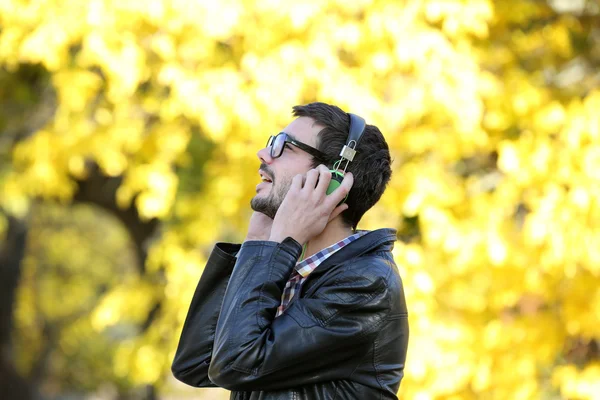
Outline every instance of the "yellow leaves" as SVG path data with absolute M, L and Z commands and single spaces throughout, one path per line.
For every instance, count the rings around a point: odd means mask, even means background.
M 142 219 L 146 220 L 157 217 L 162 218 L 166 217 L 169 213 L 171 209 L 176 191 L 177 182 L 177 178 L 175 174 L 165 166 L 158 164 L 145 164 L 131 167 L 123 183 L 119 188 L 117 192 L 117 202 L 119 206 L 124 208 L 128 207 L 135 195 L 135 203 Z
M 150 309 L 156 299 L 157 291 L 154 286 L 141 281 L 131 282 L 131 281 L 124 285 L 116 287 L 103 297 L 93 312 L 91 318 L 92 325 L 97 331 L 101 331 L 124 321 L 131 323 L 142 323 L 147 316 Z
M 563 366 L 556 369 L 553 374 L 552 379 L 554 385 L 560 387 L 560 391 L 563 396 L 571 399 L 592 400 L 597 398 L 598 393 L 600 393 L 600 364 L 596 362 L 591 364 L 580 370 L 573 365 Z
M 436 300 L 431 291 L 435 289 L 436 283 L 439 279 L 427 270 L 429 260 L 423 252 L 422 247 L 415 245 L 405 245 L 399 242 L 393 250 L 393 254 L 404 282 L 406 299 L 411 303 L 411 311 L 408 316 L 412 314 L 420 316 L 413 322 L 418 325 L 417 332 L 421 328 L 426 331 L 430 328 L 430 324 L 429 317 L 437 307 Z
M 19 64 L 18 50 L 23 34 L 20 29 L 12 28 L 4 28 L 2 34 L 0 37 L 0 62 L 2 65 L 6 65 L 7 69 L 11 71 L 15 71 Z
M 562 57 L 569 58 L 573 56 L 573 50 L 571 42 L 569 26 L 564 23 L 555 23 L 551 24 L 547 24 L 542 31 L 543 36 L 546 44 L 552 47 L 553 52 Z
M 591 140 L 600 140 L 600 115 L 598 115 L 597 111 L 600 106 L 600 90 L 594 90 L 584 99 L 584 105 L 585 119 L 587 123 L 584 130 L 584 134 Z
M 290 108 L 286 104 L 295 104 L 300 100 L 303 90 L 303 86 L 320 75 L 321 69 L 322 57 L 317 54 L 314 60 L 310 60 L 312 65 L 306 66 L 306 59 L 309 55 L 310 49 L 298 42 L 293 41 L 283 45 L 267 56 L 261 57 L 252 52 L 242 58 L 243 73 L 248 78 L 248 85 L 240 86 L 243 88 L 247 87 L 249 91 L 249 98 L 254 104 L 253 108 L 257 110 L 261 116 L 272 113 L 282 119 L 281 123 L 285 124 L 282 117 L 290 114 Z M 284 90 L 281 86 L 280 82 L 286 82 Z M 234 96 L 233 101 L 237 101 Z
M 423 109 L 419 114 L 431 114 L 431 118 L 438 121 L 448 119 L 458 134 L 465 134 L 465 138 L 458 139 L 467 143 L 473 141 L 479 145 L 483 144 L 478 129 L 483 112 L 476 81 L 477 67 L 465 53 L 469 52 L 468 46 L 456 48 L 439 32 L 418 30 L 413 32 L 406 32 L 403 40 L 397 44 L 395 55 L 400 68 L 408 70 L 415 75 L 423 95 L 421 99 L 416 98 L 410 99 L 405 97 L 407 107 L 412 108 L 423 103 Z M 436 80 L 431 80 L 431 76 L 437 76 Z
M 426 273 L 422 271 L 415 272 L 414 280 L 415 286 L 420 292 L 427 294 L 432 294 L 435 289 L 435 285 L 433 281 L 430 276 Z
M 516 141 L 500 143 L 498 166 L 508 175 L 513 182 L 525 188 L 525 200 L 532 213 L 525 219 L 523 230 L 524 244 L 529 248 L 538 250 L 542 268 L 556 278 L 562 274 L 572 279 L 579 271 L 573 265 L 579 265 L 587 271 L 597 271 L 598 251 L 594 250 L 599 242 L 592 221 L 599 212 L 597 200 L 600 194 L 596 181 L 597 173 L 598 146 L 593 144 L 598 121 L 596 115 L 586 108 L 587 103 L 594 105 L 596 94 L 592 93 L 584 102 L 575 100 L 565 107 L 555 101 L 543 106 L 534 116 L 535 133 L 527 132 Z
M 128 161 L 125 155 L 115 149 L 107 148 L 102 149 L 101 151 L 99 147 L 95 149 L 98 154 L 96 159 L 98 164 L 105 173 L 109 176 L 118 176 L 124 172 L 128 165 Z
M 361 37 L 361 32 L 360 25 L 356 23 L 351 22 L 342 24 L 337 28 L 333 34 L 333 39 L 338 43 L 347 51 L 353 52 L 357 50 L 360 43 Z
M 26 216 L 30 206 L 30 198 L 28 197 L 26 188 L 22 188 L 20 177 L 12 174 L 0 180 L 0 206 L 7 212 L 17 217 L 22 218 Z
M 593 180 L 597 180 L 600 176 L 598 172 L 600 167 L 600 146 L 596 146 L 594 147 L 590 147 L 584 152 L 583 157 L 583 169 L 586 175 Z
M 158 33 L 152 36 L 150 48 L 166 62 L 170 62 L 174 60 L 177 55 L 176 49 L 176 45 L 173 38 L 165 34 Z
M 62 62 L 66 57 L 66 53 L 68 42 L 68 38 L 61 25 L 57 22 L 53 23 L 49 23 L 40 27 L 30 35 L 22 45 L 21 52 L 21 60 L 25 62 L 34 63 L 42 63 L 50 70 L 57 70 Z
M 57 90 L 59 103 L 61 108 L 66 108 L 65 112 L 79 113 L 83 112 L 101 87 L 102 81 L 98 75 L 90 71 L 83 69 L 75 69 L 71 70 L 63 70 L 53 75 L 53 83 Z
M 271 0 L 230 0 L 218 2 L 175 0 L 0 1 L 0 65 L 13 69 L 22 62 L 41 62 L 50 73 L 59 108 L 51 121 L 13 148 L 11 164 L 0 178 L 2 208 L 25 216 L 32 198 L 58 197 L 68 201 L 74 189 L 71 177 L 85 179 L 89 162 L 97 163 L 104 175 L 125 177 L 116 197 L 121 208 L 133 203 L 143 218 L 170 222 L 164 237 L 150 248 L 147 272 L 164 272 L 165 283 L 160 289 L 135 285 L 110 292 L 94 312 L 92 325 L 100 331 L 138 320 L 148 311 L 149 300 L 164 294 L 165 323 L 142 339 L 122 344 L 113 367 L 119 379 L 155 383 L 166 369 L 167 352 L 158 343 L 171 335 L 174 324 L 181 325 L 208 251 L 218 239 L 241 240 L 249 217 L 248 202 L 258 181 L 256 151 L 290 120 L 290 106 L 318 99 L 360 114 L 382 129 L 395 159 L 393 179 L 379 206 L 360 223 L 374 229 L 383 224 L 414 225 L 413 244 L 397 243 L 393 252 L 405 283 L 412 330 L 404 398 L 417 399 L 535 398 L 542 390 L 538 371 L 552 369 L 568 334 L 597 338 L 600 301 L 595 293 L 600 273 L 600 184 L 600 93 L 596 89 L 580 99 L 569 90 L 553 91 L 554 75 L 564 68 L 555 61 L 576 56 L 570 36 L 586 34 L 573 16 L 540 26 L 533 20 L 552 18 L 552 9 L 541 2 L 439 1 L 314 0 L 287 4 Z M 596 376 L 565 370 L 558 382 L 564 396 L 585 398 Z M 194 157 L 202 159 L 198 172 L 202 193 L 175 194 L 180 183 L 175 168 L 192 165 Z M 215 146 L 214 152 L 187 148 L 193 132 Z M 76 249 L 54 254 L 73 263 L 87 256 Z M 51 243 L 55 249 L 78 248 L 67 239 Z M 29 326 L 34 323 L 30 304 L 23 308 Z M 471 162 L 483 153 L 488 160 L 472 167 Z M 65 287 L 58 285 L 45 287 L 58 291 Z M 70 293 L 86 294 L 75 287 Z M 122 306 L 134 302 L 132 311 Z
M 147 19 L 149 21 L 157 25 L 161 23 L 164 19 L 168 18 L 167 14 L 167 10 L 168 6 L 164 1 L 160 0 L 150 0 L 144 3 L 145 8 L 140 9 L 140 4 L 132 1 L 132 8 L 134 12 L 141 12 Z
M 219 3 L 207 2 L 197 2 L 193 3 L 197 10 L 181 9 L 189 13 L 191 11 L 194 19 L 199 18 L 203 21 L 201 28 L 204 33 L 210 38 L 214 40 L 227 40 L 241 23 L 244 9 L 240 1 L 232 0 L 227 0 Z M 180 4 L 186 4 L 186 2 L 180 2 Z
M 137 89 L 142 80 L 147 79 L 146 60 L 145 54 L 136 42 L 137 38 L 132 33 L 92 31 L 84 39 L 79 61 L 83 67 L 99 66 L 107 76 L 107 90 L 106 94 L 109 100 L 116 103 L 132 95 Z
M 563 313 L 568 333 L 574 336 L 580 336 L 591 339 L 597 337 L 600 333 L 600 328 L 597 322 L 600 315 L 600 297 L 595 280 L 599 276 L 598 271 L 592 273 L 582 270 L 578 270 L 577 275 L 573 276 L 567 281 L 563 283 L 564 298 L 561 304 L 561 312 Z
M 139 343 L 132 341 L 123 343 L 117 351 L 113 365 L 114 372 L 121 379 L 128 378 L 132 380 L 132 383 L 139 385 L 144 384 L 152 384 L 158 381 L 162 374 L 164 367 L 167 363 L 166 356 L 161 350 L 148 343 Z
M 161 373 L 162 368 L 158 367 L 165 358 L 163 354 L 161 354 L 160 350 L 155 347 L 150 345 L 146 345 L 136 350 L 135 364 L 135 368 L 132 375 L 132 378 L 139 383 L 147 383 L 156 382 L 162 374 Z
M 521 78 L 515 78 L 514 82 L 510 85 L 514 85 L 512 96 L 512 107 L 517 117 L 522 117 L 541 107 L 546 97 L 546 93 L 539 89 L 529 82 L 524 80 Z
M 15 147 L 14 153 L 15 165 L 21 170 L 19 176 L 15 175 L 9 177 L 22 188 L 24 193 L 33 196 L 43 196 L 56 197 L 66 199 L 72 195 L 74 189 L 74 185 L 63 172 L 67 169 L 67 162 L 52 144 L 55 137 L 50 131 L 40 131 L 28 140 L 20 143 Z
M 433 207 L 424 207 L 419 214 L 424 236 L 424 242 L 433 247 L 441 246 L 448 251 L 456 250 L 456 246 L 452 246 L 452 242 L 448 242 L 448 239 L 456 235 L 456 222 L 452 216 L 449 213 L 442 209 L 437 209 Z M 430 228 L 435 226 L 435 230 Z
M 520 2 L 495 2 L 494 7 L 495 5 L 496 15 L 495 22 L 498 24 L 505 24 L 509 25 L 514 24 L 525 25 L 528 21 L 549 16 L 549 8 L 538 4 L 526 2 Z
M 508 256 L 509 247 L 502 237 L 496 234 L 491 234 L 487 241 L 487 248 L 488 256 L 492 264 L 497 266 L 503 264 L 506 260 Z
M 499 342 L 503 342 L 506 340 L 503 336 L 504 327 L 502 322 L 498 320 L 492 320 L 486 324 L 483 330 L 482 343 L 485 349 L 492 349 L 498 346 Z
M 174 108 L 165 110 L 163 117 L 169 120 L 175 118 L 182 113 L 189 118 L 200 123 L 205 134 L 215 140 L 220 140 L 232 127 L 231 109 L 239 104 L 246 110 L 250 107 L 245 96 L 241 93 L 243 84 L 239 75 L 235 73 L 233 69 L 227 68 L 208 70 L 199 76 L 193 75 L 181 68 L 176 66 L 167 65 L 160 71 L 159 78 L 163 83 L 171 86 L 173 93 L 170 106 Z
M 531 319 L 509 320 L 493 320 L 486 325 L 481 333 L 481 342 L 474 342 L 475 346 L 483 345 L 479 352 L 488 355 L 481 358 L 472 382 L 477 389 L 482 390 L 488 389 L 500 398 L 519 398 L 526 399 L 535 398 L 539 388 L 536 379 L 538 363 L 550 361 L 564 339 L 561 335 L 555 333 L 561 329 L 551 315 L 540 315 L 539 320 L 535 321 Z
M 548 184 L 540 194 L 532 197 L 533 212 L 526 219 L 523 232 L 526 245 L 543 250 L 540 256 L 544 267 L 548 270 L 559 268 L 558 272 L 563 272 L 570 278 L 577 272 L 569 266 L 579 262 L 583 268 L 597 271 L 594 260 L 597 260 L 598 254 L 593 248 L 597 247 L 598 239 L 597 234 L 587 218 L 588 210 L 574 207 L 569 204 L 569 199 L 573 197 L 573 193 L 579 197 L 583 197 L 587 189 L 576 188 L 572 191 L 568 192 L 557 185 Z
M 555 133 L 561 130 L 567 117 L 564 107 L 557 101 L 553 101 L 535 113 L 534 120 L 534 126 L 541 132 Z
M 376 73 L 383 75 L 390 71 L 393 66 L 393 59 L 390 55 L 385 52 L 379 52 L 373 54 L 370 58 L 370 63 L 372 70 Z
M 538 180 L 550 179 L 563 183 L 580 179 L 579 171 L 572 168 L 580 163 L 579 157 L 589 149 L 569 149 L 569 145 L 559 147 L 563 142 L 543 133 L 534 134 L 530 131 L 525 131 L 517 141 L 510 141 L 506 140 L 499 143 L 499 159 L 498 164 L 502 171 L 523 186 L 529 185 Z
M 439 206 L 443 208 L 459 204 L 464 198 L 464 192 L 460 185 L 450 173 L 442 168 L 443 166 L 432 161 L 433 162 L 420 164 L 414 163 L 406 163 L 401 171 L 392 176 L 392 180 L 390 184 L 392 190 L 398 190 L 401 194 L 401 204 L 399 204 L 406 216 L 415 216 L 425 208 L 429 206 Z
M 3 61 L 7 58 L 10 64 L 18 62 L 41 63 L 49 70 L 56 71 L 68 64 L 69 54 L 69 46 L 81 38 L 82 28 L 85 22 L 85 9 L 79 2 L 66 0 L 62 1 L 35 1 L 23 3 L 11 0 L 3 2 L 4 7 L 0 9 L 0 14 L 11 27 L 9 34 L 0 38 L 0 49 L 6 46 L 12 47 L 12 54 L 4 54 L 8 57 L 1 57 Z M 14 51 L 16 46 L 14 41 L 17 37 L 19 39 L 18 50 Z
M 323 1 L 307 1 L 291 4 L 289 8 L 289 16 L 291 24 L 291 28 L 296 31 L 306 28 L 310 23 L 315 14 L 320 11 L 323 6 Z
M 456 321 L 448 320 L 440 321 L 431 321 L 431 325 L 422 334 L 413 331 L 416 324 L 411 324 L 411 349 L 408 356 L 412 367 L 405 371 L 407 380 L 416 383 L 410 386 L 406 385 L 401 392 L 405 398 L 433 398 L 447 396 L 460 390 L 463 385 L 467 384 L 474 371 L 475 352 L 462 347 L 474 338 Z M 442 376 L 432 372 L 442 368 L 445 372 Z M 460 352 L 454 350 L 459 348 L 467 349 Z
M 488 34 L 488 23 L 492 19 L 494 12 L 492 2 L 484 0 L 471 1 L 467 2 L 463 1 L 443 1 L 437 0 L 426 2 L 424 7 L 425 19 L 434 24 L 442 22 L 442 30 L 450 37 L 455 37 L 461 34 L 472 34 L 481 39 L 486 38 Z
M 473 376 L 472 382 L 473 388 L 476 392 L 485 391 L 489 389 L 491 382 L 493 374 L 491 363 L 491 359 L 488 357 L 481 359 Z

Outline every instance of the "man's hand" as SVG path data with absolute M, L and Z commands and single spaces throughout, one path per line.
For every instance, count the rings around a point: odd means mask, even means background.
M 331 173 L 328 168 L 320 164 L 318 167 L 307 172 L 306 177 L 297 174 L 293 179 L 290 188 L 278 210 L 275 216 L 269 240 L 280 242 L 289 236 L 303 245 L 323 231 L 328 223 L 349 207 L 346 203 L 337 206 L 347 195 L 353 185 L 353 177 L 351 173 L 346 173 L 340 187 L 328 196 L 326 191 L 331 180 Z
M 254 211 L 252 215 L 250 220 L 248 232 L 246 237 L 244 241 L 253 240 L 268 240 L 270 236 L 273 223 L 273 220 L 266 215 L 260 212 Z

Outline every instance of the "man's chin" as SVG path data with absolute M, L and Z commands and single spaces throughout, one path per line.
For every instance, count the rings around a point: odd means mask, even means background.
M 269 218 L 274 219 L 277 211 L 277 208 L 270 204 L 267 199 L 258 197 L 258 195 L 251 200 L 251 207 L 253 211 L 260 212 L 268 216 Z

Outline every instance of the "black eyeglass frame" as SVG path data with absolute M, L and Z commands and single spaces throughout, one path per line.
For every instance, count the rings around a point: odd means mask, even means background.
M 281 156 L 285 147 L 285 144 L 288 143 L 293 145 L 310 154 L 314 157 L 321 161 L 327 160 L 327 155 L 315 148 L 291 138 L 286 132 L 281 132 L 274 136 L 272 134 L 267 141 L 266 147 L 270 147 L 270 154 L 271 158 L 277 158 Z M 278 136 L 284 135 L 284 143 L 280 150 L 279 154 L 275 155 L 273 145 Z

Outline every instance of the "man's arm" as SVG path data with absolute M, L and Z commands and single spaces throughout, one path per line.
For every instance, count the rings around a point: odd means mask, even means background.
M 275 319 L 276 310 L 280 303 L 282 290 L 301 252 L 301 245 L 290 237 L 281 243 L 269 241 L 246 242 L 242 246 L 226 292 L 217 326 L 213 354 L 208 373 L 211 381 L 229 390 L 278 390 L 323 381 L 349 378 L 365 353 L 365 346 L 360 345 L 370 341 L 385 321 L 390 309 L 388 288 L 386 282 L 391 273 L 390 267 L 377 265 L 361 266 L 362 273 L 351 267 L 322 285 L 312 298 L 296 298 L 283 315 Z
M 195 292 L 184 324 L 176 354 L 171 368 L 174 376 L 181 381 L 194 387 L 216 387 L 208 378 L 208 369 L 211 359 L 215 330 L 226 288 L 236 261 L 235 253 L 239 250 L 240 245 L 221 243 L 217 243 L 214 248 L 209 258 Z

